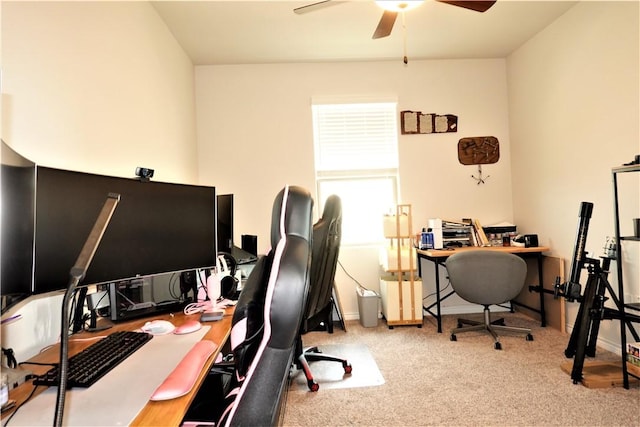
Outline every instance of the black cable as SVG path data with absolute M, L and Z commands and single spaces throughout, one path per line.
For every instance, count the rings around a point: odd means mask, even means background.
M 44 362 L 35 362 L 23 361 L 25 362 L 20 362 L 19 365 L 26 365 L 45 366 L 49 366 L 53 367 L 58 365 L 58 363 Z
M 177 294 L 175 291 L 176 286 L 176 282 L 178 286 L 178 290 L 180 290 L 180 283 L 179 279 L 180 275 L 181 274 L 173 272 L 169 280 L 169 293 L 171 297 L 175 300 L 179 300 L 182 296 L 181 292 Z
M 11 414 L 4 422 L 3 427 L 6 427 L 14 416 L 22 406 L 33 398 L 35 391 L 38 387 L 39 386 L 34 386 L 31 392 L 27 398 L 19 405 L 17 406 Z
M 9 349 L 2 348 L 2 352 L 7 358 L 7 367 L 10 368 L 16 368 L 17 366 L 17 362 L 12 348 L 7 348 Z
M 72 310 L 73 316 L 71 324 L 72 325 L 72 329 L 71 333 L 75 333 L 80 332 L 83 328 L 83 322 L 84 318 L 83 313 L 88 289 L 87 287 L 83 287 L 74 291 L 74 303 L 76 309 Z
M 359 282 L 354 277 L 350 275 L 342 264 L 338 258 L 337 264 L 338 263 L 346 275 L 352 280 L 359 286 L 366 290 L 370 290 L 364 286 Z
M 442 292 L 449 288 L 451 284 L 451 283 L 449 280 L 447 284 L 444 288 L 440 289 L 440 292 Z M 437 294 L 437 292 L 432 292 L 434 293 L 429 294 L 424 297 L 423 296 L 423 301 L 430 297 L 431 297 Z

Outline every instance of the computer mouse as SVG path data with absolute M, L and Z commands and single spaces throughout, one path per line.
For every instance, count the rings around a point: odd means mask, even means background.
M 164 335 L 172 333 L 176 328 L 170 321 L 157 319 L 152 321 L 146 322 L 144 326 L 140 329 L 143 331 L 149 333 L 153 335 Z
M 188 334 L 197 331 L 202 328 L 202 324 L 199 321 L 195 320 L 189 320 L 175 328 L 176 329 L 172 332 L 175 334 Z

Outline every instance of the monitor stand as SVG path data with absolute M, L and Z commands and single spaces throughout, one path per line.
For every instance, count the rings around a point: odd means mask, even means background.
M 232 246 L 231 254 L 236 260 L 238 265 L 247 264 L 257 261 L 257 256 L 247 251 L 236 246 Z

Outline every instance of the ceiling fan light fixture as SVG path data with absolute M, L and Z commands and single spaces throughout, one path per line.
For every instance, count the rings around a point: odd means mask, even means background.
M 425 0 L 375 0 L 376 4 L 385 10 L 396 12 L 401 12 L 413 9 L 421 5 Z

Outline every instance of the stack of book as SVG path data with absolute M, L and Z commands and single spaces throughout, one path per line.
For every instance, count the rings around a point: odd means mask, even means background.
M 465 218 L 460 221 L 444 220 L 442 221 L 443 227 L 443 236 L 444 246 L 491 246 L 491 243 L 487 237 L 478 219 Z
M 637 376 L 640 376 L 640 342 L 635 343 L 627 343 L 627 370 Z
M 473 233 L 473 226 L 469 223 L 444 220 L 442 222 L 442 229 L 443 247 L 459 246 L 457 247 L 466 246 L 474 246 Z
M 477 246 L 493 246 L 488 236 L 490 234 L 494 235 L 498 230 L 500 238 L 499 246 L 502 246 L 502 238 L 503 234 L 515 234 L 516 226 L 509 223 L 502 223 L 487 227 L 483 227 L 480 223 L 478 219 L 465 218 L 459 221 L 451 220 L 442 220 L 442 235 L 444 247 Z

